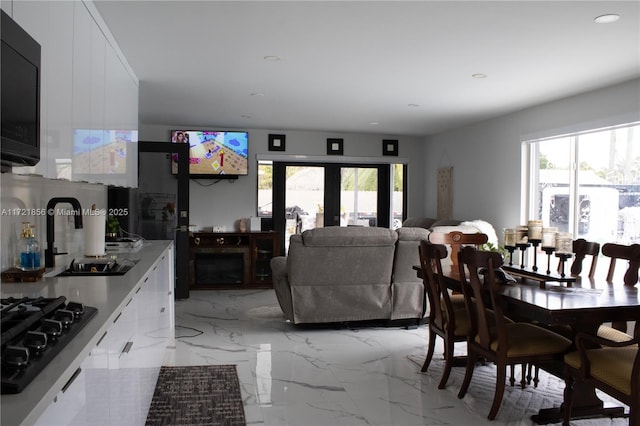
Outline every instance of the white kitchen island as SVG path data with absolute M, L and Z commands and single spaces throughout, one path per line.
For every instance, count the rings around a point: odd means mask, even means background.
M 65 297 L 69 300 L 99 309 L 97 313 L 78 334 L 21 393 L 1 395 L 1 425 L 61 425 L 65 424 L 104 425 L 144 424 L 158 374 L 168 342 L 174 339 L 174 246 L 172 241 L 145 241 L 143 247 L 135 253 L 117 253 L 117 258 L 137 260 L 137 265 L 122 276 L 100 276 L 46 277 L 34 283 L 2 283 L 0 291 L 2 297 Z M 56 258 L 58 269 L 71 260 Z

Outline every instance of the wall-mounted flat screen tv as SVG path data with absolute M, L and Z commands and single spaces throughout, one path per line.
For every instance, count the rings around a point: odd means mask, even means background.
M 189 174 L 191 178 L 229 178 L 248 175 L 248 132 L 242 131 L 181 130 L 173 130 L 171 136 L 171 143 L 186 143 L 190 144 L 189 165 Z M 171 163 L 171 170 L 173 174 L 177 174 L 177 159 L 174 154 Z

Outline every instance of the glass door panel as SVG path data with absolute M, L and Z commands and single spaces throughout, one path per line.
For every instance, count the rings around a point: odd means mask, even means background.
M 340 198 L 340 226 L 377 226 L 378 220 L 378 168 L 351 167 L 341 167 Z
M 391 201 L 391 228 L 396 229 L 402 227 L 405 206 L 404 193 L 405 169 L 404 164 L 392 164 L 392 183 L 391 187 L 393 187 Z
M 285 171 L 285 230 L 284 235 L 286 249 L 288 249 L 289 237 L 293 234 L 300 233 L 308 229 L 324 226 L 325 169 L 321 166 L 287 165 Z

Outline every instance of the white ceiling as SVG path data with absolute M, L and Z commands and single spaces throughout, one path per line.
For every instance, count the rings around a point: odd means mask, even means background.
M 280 130 L 317 130 L 333 132 L 358 132 L 395 135 L 428 135 L 534 105 L 640 77 L 640 1 L 282 1 L 135 1 L 93 0 L 140 81 L 140 121 L 150 124 Z M 618 13 L 622 18 L 611 24 L 594 24 L 594 17 L 607 13 Z M 269 55 L 279 56 L 278 62 L 263 59 Z M 485 79 L 472 78 L 475 73 L 487 74 Z

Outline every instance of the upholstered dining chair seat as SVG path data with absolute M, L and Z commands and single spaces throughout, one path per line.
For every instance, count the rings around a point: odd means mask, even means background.
M 634 361 L 638 353 L 638 346 L 630 346 L 630 347 L 599 349 L 586 350 L 586 354 L 590 364 L 590 375 L 594 378 L 612 387 L 625 394 L 631 394 L 631 380 Z M 566 364 L 576 369 L 581 368 L 581 361 L 578 351 L 566 354 L 564 359 Z
M 506 330 L 508 342 L 507 357 L 526 357 L 531 355 L 552 354 L 567 351 L 572 343 L 570 340 L 549 330 L 530 323 L 512 323 L 506 323 Z M 490 346 L 493 351 L 497 351 L 498 347 L 498 339 L 497 336 L 492 340 Z M 479 336 L 476 336 L 476 342 L 480 342 Z
M 597 336 L 616 342 L 625 342 L 633 339 L 633 337 L 626 333 L 609 326 L 605 325 L 601 325 L 598 329 Z
M 456 318 L 454 332 L 455 336 L 467 336 L 469 332 L 470 328 L 470 321 L 465 308 L 460 309 L 454 309 L 454 317 Z
M 467 336 L 470 330 L 471 324 L 469 317 L 465 306 L 458 307 L 454 305 L 454 310 L 455 326 L 454 330 L 455 336 Z M 489 319 L 492 323 L 493 313 L 490 309 L 487 309 L 487 314 L 489 315 Z M 511 319 L 505 317 L 505 321 L 508 323 L 514 323 Z
M 460 293 L 454 293 L 449 296 L 450 299 L 453 305 L 459 305 L 463 307 L 465 306 L 464 295 Z

